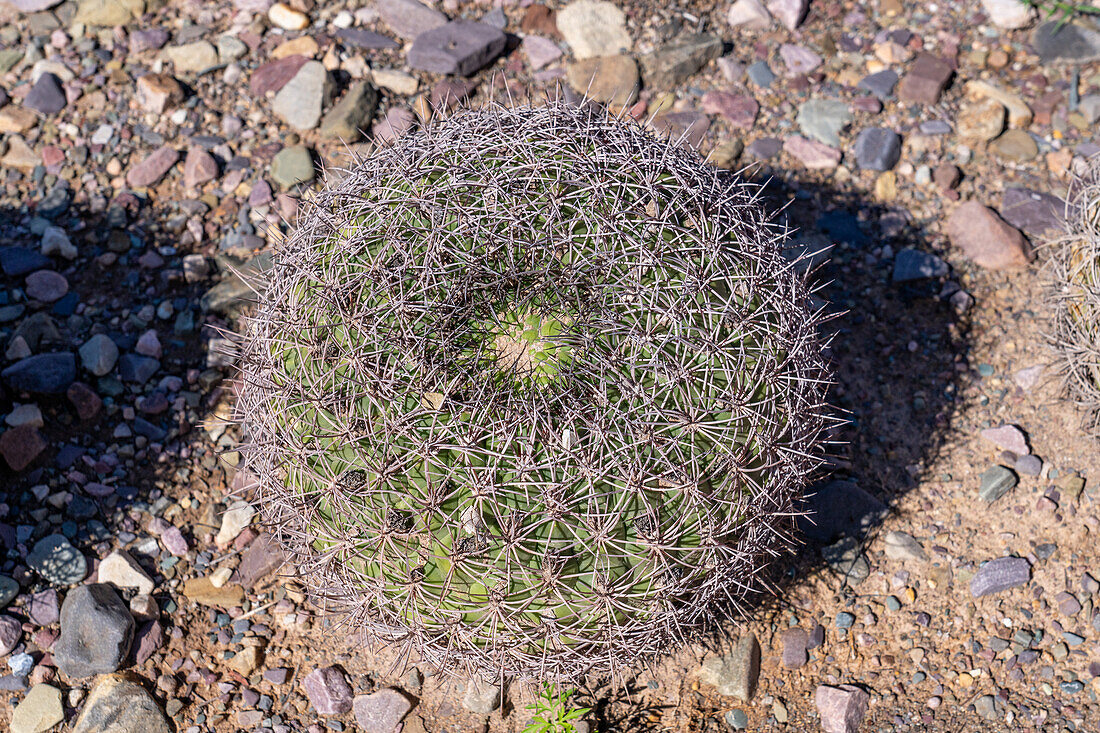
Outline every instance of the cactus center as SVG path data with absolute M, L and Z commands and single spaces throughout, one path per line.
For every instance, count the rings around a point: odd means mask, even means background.
M 488 325 L 487 332 L 493 353 L 492 368 L 502 375 L 509 375 L 520 383 L 532 383 L 545 384 L 557 376 L 564 365 L 572 358 L 572 347 L 556 339 L 570 319 L 562 315 L 528 312 L 508 311 L 498 315 L 496 320 Z

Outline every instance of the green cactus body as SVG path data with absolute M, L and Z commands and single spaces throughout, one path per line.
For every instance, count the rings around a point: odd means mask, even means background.
M 778 239 L 744 184 L 721 177 L 687 151 L 653 138 L 640 128 L 560 105 L 466 113 L 381 151 L 322 193 L 282 252 L 249 334 L 240 410 L 252 440 L 247 466 L 257 475 L 265 509 L 299 559 L 307 586 L 347 604 L 368 629 L 439 663 L 526 676 L 568 677 L 615 667 L 663 649 L 703 623 L 716 602 L 742 599 L 785 538 L 793 503 L 813 467 L 824 418 L 824 365 L 804 284 L 779 253 Z

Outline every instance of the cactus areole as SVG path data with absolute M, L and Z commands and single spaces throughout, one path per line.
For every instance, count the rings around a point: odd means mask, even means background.
M 698 632 L 721 606 L 735 605 L 759 584 L 762 568 L 787 544 L 793 509 L 819 459 L 827 376 L 805 279 L 781 253 L 781 235 L 757 202 L 757 189 L 703 163 L 696 154 L 643 129 L 588 110 L 554 103 L 541 107 L 499 107 L 463 112 L 372 153 L 314 198 L 277 256 L 245 341 L 240 405 L 247 469 L 257 476 L 259 504 L 292 554 L 309 591 L 349 611 L 353 624 L 442 669 L 558 679 L 617 672 Z

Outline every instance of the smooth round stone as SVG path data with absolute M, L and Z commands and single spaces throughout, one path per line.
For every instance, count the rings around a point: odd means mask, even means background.
M 27 557 L 27 564 L 51 583 L 58 585 L 70 585 L 81 582 L 87 574 L 87 561 L 80 551 L 73 547 L 65 536 L 60 534 L 51 534 L 39 540 Z
M 60 299 L 68 292 L 69 286 L 65 277 L 58 273 L 50 270 L 39 270 L 27 276 L 26 281 L 26 291 L 28 296 L 35 300 L 47 303 L 51 303 Z

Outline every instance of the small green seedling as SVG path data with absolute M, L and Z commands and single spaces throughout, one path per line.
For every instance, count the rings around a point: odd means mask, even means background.
M 571 688 L 562 689 L 550 684 L 544 686 L 541 692 L 534 702 L 526 707 L 534 712 L 534 716 L 524 729 L 524 733 L 575 733 L 576 729 L 573 722 L 582 719 L 591 709 L 586 707 L 571 707 L 569 701 L 576 691 Z

